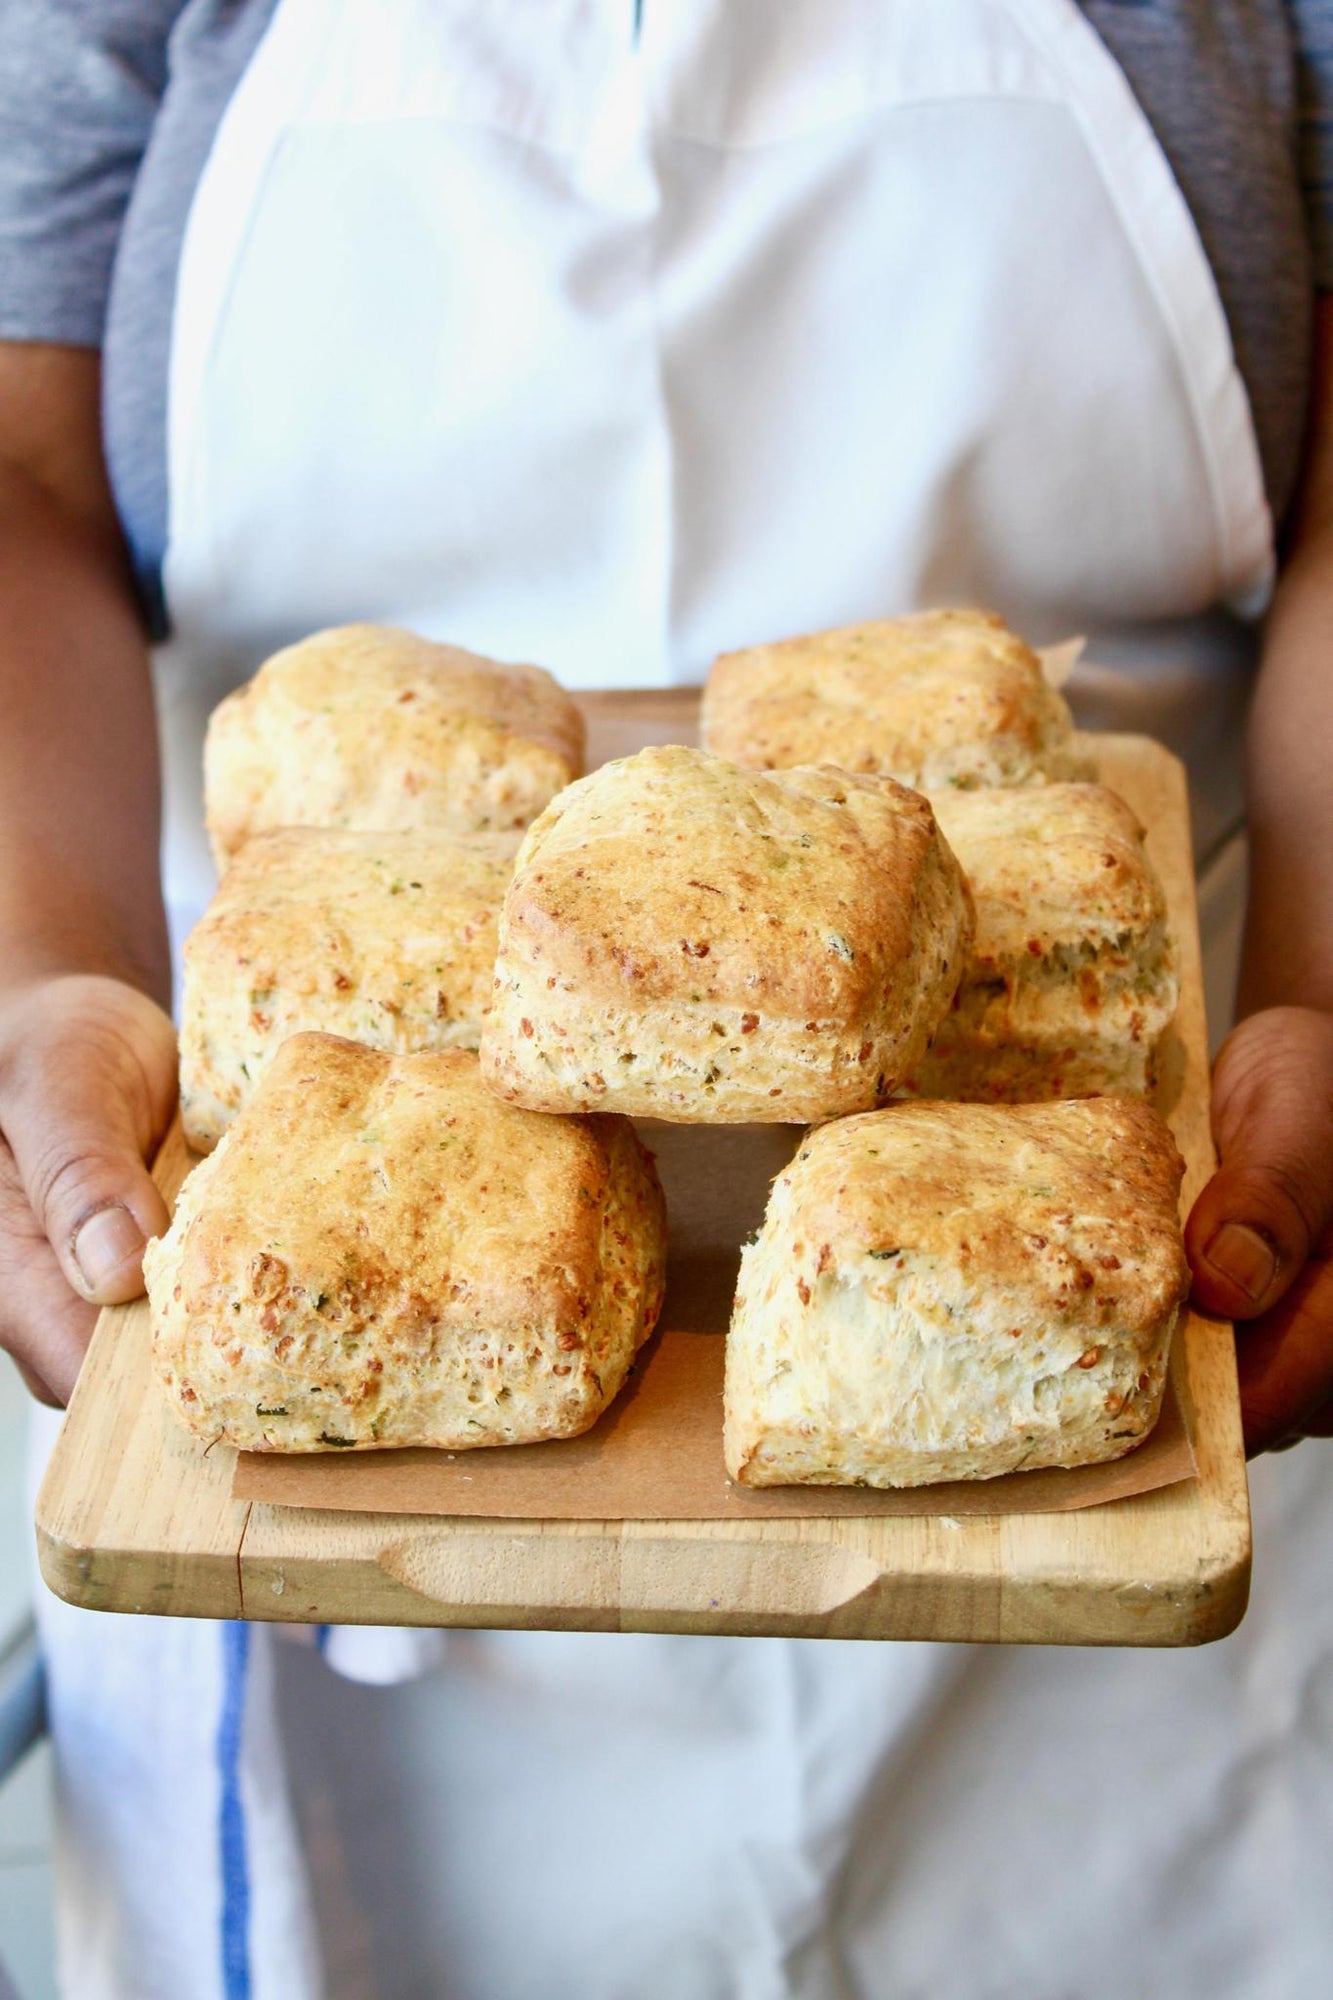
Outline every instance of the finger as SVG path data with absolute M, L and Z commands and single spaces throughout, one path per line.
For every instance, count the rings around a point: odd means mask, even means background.
M 51 1245 L 63 1277 L 84 1299 L 97 1304 L 121 1303 L 142 1290 L 141 1256 L 147 1240 L 167 1228 L 168 1212 L 145 1164 L 169 1116 L 171 1064 L 153 1047 L 149 1065 L 123 1036 L 92 1033 L 46 1059 L 40 1048 L 7 1075 L 0 1110 L 4 1132 L 31 1209 Z
M 1222 1164 L 1195 1204 L 1186 1228 L 1186 1246 L 1194 1274 L 1194 1296 L 1206 1310 L 1235 1319 L 1250 1319 L 1269 1311 L 1285 1293 L 1323 1237 L 1333 1211 L 1333 1018 L 1305 1009 L 1270 1009 L 1241 1023 L 1222 1048 L 1214 1073 L 1213 1122 Z
M 1333 1397 L 1333 1264 L 1318 1258 L 1307 1264 L 1274 1309 L 1237 1333 L 1237 1357 L 1247 1454 L 1252 1455 L 1299 1436 L 1316 1434 L 1320 1420 L 1327 1421 Z
M 0 1344 L 12 1355 L 29 1389 L 40 1401 L 63 1408 L 71 1394 L 96 1320 L 96 1310 L 72 1293 L 49 1244 L 24 1195 L 12 1158 L 0 1145 Z
M 66 1407 L 67 1399 L 63 1400 L 35 1371 L 12 1355 L 17 1372 L 33 1399 L 47 1407 L 58 1409 Z
M 1302 1419 L 1302 1429 L 1290 1432 L 1267 1447 L 1269 1451 L 1285 1452 L 1308 1440 L 1322 1440 L 1333 1437 L 1333 1399 L 1320 1408 Z
M 167 1230 L 169 1214 L 140 1154 L 122 1130 L 114 1110 L 99 1117 L 53 1118 L 43 1130 L 12 1123 L 8 1128 L 25 1191 L 65 1282 L 87 1301 L 103 1305 L 125 1302 L 142 1291 L 142 1255 L 149 1239 Z

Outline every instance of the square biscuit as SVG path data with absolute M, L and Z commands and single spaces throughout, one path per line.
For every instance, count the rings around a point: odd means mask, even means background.
M 1041 1105 L 902 1104 L 817 1129 L 775 1183 L 762 1231 L 743 1255 L 726 1359 L 725 1450 L 729 1475 L 749 1486 L 806 1483 L 899 1487 L 1115 1459 L 1135 1447 L 1158 1421 L 1171 1337 L 1190 1283 L 1177 1212 L 1183 1164 L 1165 1123 L 1139 1099 L 1106 1098 Z
M 457 832 L 522 829 L 582 767 L 585 733 L 580 710 L 550 674 L 536 666 L 504 664 L 391 627 L 362 624 L 323 631 L 270 657 L 247 684 L 226 698 L 210 717 L 205 746 L 205 815 L 215 858 L 221 870 L 251 835 L 275 826 L 306 825 L 374 830 L 436 829 Z
M 194 1433 L 252 1450 L 300 1451 L 413 1445 L 457 1449 L 568 1437 L 588 1429 L 616 1394 L 661 1308 L 666 1246 L 664 1205 L 652 1163 L 627 1121 L 611 1117 L 539 1118 L 500 1103 L 479 1081 L 476 1057 L 461 1050 L 394 1056 L 321 1034 L 301 1034 L 283 1044 L 246 1110 L 185 1184 L 170 1231 L 145 1252 L 157 1378 L 176 1414 Z
M 725 654 L 716 661 L 707 679 L 702 706 L 702 741 L 707 750 L 762 770 L 825 762 L 856 773 L 881 772 L 919 790 L 989 787 L 1090 776 L 1064 699 L 1047 681 L 1037 655 L 995 615 L 973 610 L 944 610 L 851 626 Z
M 482 1070 L 497 1093 L 537 1111 L 606 1108 L 679 1122 L 809 1122 L 883 1103 L 919 1059 L 949 1004 L 971 949 L 972 911 L 962 877 L 925 800 L 884 778 L 805 769 L 762 775 L 688 748 L 650 748 L 604 767 L 560 794 L 525 836 L 502 913 L 493 1002 L 482 1034 Z
M 978 924 L 972 958 L 953 1005 L 904 1091 L 918 1097 L 1018 1101 L 1124 1092 L 1150 1095 L 1155 1085 L 1159 1045 L 1175 1014 L 1178 996 L 1177 953 L 1161 885 L 1146 853 L 1142 828 L 1126 803 L 1101 785 L 1057 783 L 1039 787 L 934 794 L 931 804 L 972 888 Z
M 292 1033 L 316 1029 L 398 1053 L 456 1046 L 476 1050 L 491 993 L 500 909 L 519 843 L 519 834 L 369 833 L 334 829 L 288 828 L 257 835 L 239 851 L 211 905 L 185 944 L 180 1048 L 182 1120 L 188 1142 L 198 1151 L 209 1151 L 247 1101 L 277 1048 Z

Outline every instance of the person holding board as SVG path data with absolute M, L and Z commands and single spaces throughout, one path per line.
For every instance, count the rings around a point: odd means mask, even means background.
M 1224 870 L 1244 809 L 1251 863 L 1238 1023 L 1217 1059 L 1213 1112 L 1221 1163 L 1187 1230 L 1197 1301 L 1235 1319 L 1251 1450 L 1327 1435 L 1333 1418 L 1333 784 L 1333 10 L 1315 0 L 1128 6 L 1109 0 L 338 0 L 9 0 L 0 85 L 0 1336 L 42 1402 L 68 1398 L 98 1306 L 137 1294 L 144 1245 L 168 1220 L 148 1168 L 176 1098 L 170 947 L 209 893 L 197 774 L 205 716 L 276 647 L 350 620 L 388 621 L 503 659 L 538 659 L 571 688 L 696 683 L 724 650 L 934 604 L 990 605 L 1036 643 L 1085 633 L 1094 663 L 1071 690 L 1087 720 L 1162 733 L 1190 762 L 1200 859 Z M 434 1672 L 372 1696 L 248 1628 L 102 1618 L 42 1605 L 58 1763 L 62 1980 L 77 2000 L 407 1991 L 604 1996 L 1210 1994 L 1313 1991 L 1333 1946 L 1315 1858 L 1328 1851 L 1329 1456 L 1311 1447 L 1257 1470 L 1260 1600 L 1239 1637 L 1189 1660 L 569 1634 L 331 1635 L 328 1658 L 371 1679 Z M 338 1804 L 339 1769 L 373 1791 Z

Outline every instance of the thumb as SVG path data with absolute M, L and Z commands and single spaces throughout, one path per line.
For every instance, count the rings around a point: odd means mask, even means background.
M 1265 1010 L 1241 1022 L 1221 1048 L 1213 1076 L 1213 1127 L 1220 1158 L 1220 1169 L 1202 1192 L 1186 1225 L 1186 1247 L 1194 1273 L 1194 1296 L 1205 1309 L 1233 1319 L 1250 1319 L 1267 1311 L 1281 1299 L 1325 1235 L 1333 1209 L 1333 1018 L 1311 1009 L 1286 1007 Z
M 0 1118 L 28 1202 L 69 1284 L 84 1298 L 99 1305 L 121 1303 L 142 1291 L 141 1257 L 148 1238 L 166 1230 L 170 1215 L 145 1163 L 169 1120 L 174 1074 L 171 1022 L 146 998 L 122 989 L 111 1011 L 81 1011 L 81 1019 L 49 1021 L 47 1031 L 30 1037 L 21 1060 L 6 1069 Z

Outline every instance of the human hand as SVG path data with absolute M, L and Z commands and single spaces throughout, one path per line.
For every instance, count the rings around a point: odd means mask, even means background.
M 1238 1360 L 1246 1444 L 1250 1455 L 1309 1436 L 1333 1435 L 1333 1050 L 1333 1016 L 1304 1006 L 1267 1008 L 1242 1020 L 1223 1046 L 1214 1068 L 1212 1118 L 1221 1165 L 1192 1208 L 1185 1234 L 1197 1301 L 1204 1309 L 1246 1323 L 1238 1332 Z
M 100 1306 L 130 1300 L 142 1290 L 141 1255 L 146 1239 L 164 1231 L 170 1218 L 146 1166 L 169 1121 L 176 1094 L 176 1044 L 171 1021 L 148 996 L 114 978 L 79 974 L 37 980 L 0 998 L 0 1345 L 10 1352 L 34 1395 L 58 1406 L 68 1401 Z

